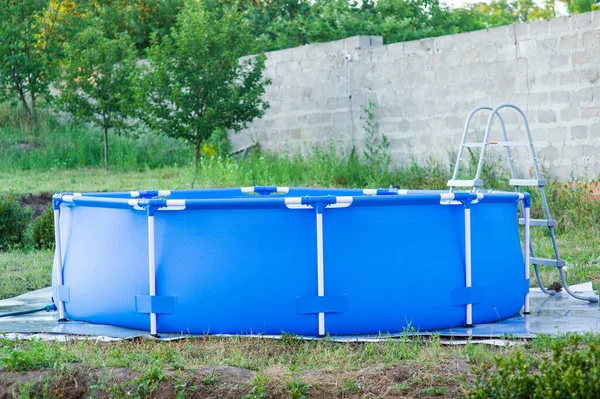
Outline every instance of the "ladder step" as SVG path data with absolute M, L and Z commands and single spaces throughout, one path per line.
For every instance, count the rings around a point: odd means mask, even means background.
M 528 147 L 530 144 L 527 142 L 522 142 L 500 141 L 491 141 L 487 143 L 487 147 Z M 480 142 L 468 142 L 463 144 L 464 147 L 469 148 L 474 148 L 483 147 L 484 144 Z
M 509 185 L 514 186 L 532 186 L 543 187 L 546 185 L 546 181 L 543 179 L 510 179 L 509 181 Z
M 483 182 L 481 179 L 467 180 L 460 180 L 452 179 L 447 182 L 447 186 L 450 187 L 479 187 L 483 186 Z
M 564 260 L 560 259 L 551 259 L 539 258 L 535 258 L 531 257 L 530 260 L 531 264 L 548 266 L 561 267 L 566 266 L 566 262 Z
M 555 220 L 537 219 L 530 219 L 529 222 L 530 222 L 530 226 L 541 226 L 552 227 L 556 227 L 557 224 Z M 520 226 L 525 224 L 524 218 L 519 218 L 519 222 Z

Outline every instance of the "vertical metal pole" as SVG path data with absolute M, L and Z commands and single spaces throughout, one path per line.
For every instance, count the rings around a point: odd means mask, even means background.
M 524 209 L 524 268 L 525 280 L 529 282 L 530 249 L 530 206 L 528 202 Z M 524 300 L 524 314 L 530 314 L 529 301 L 529 293 L 526 293 Z
M 155 251 L 155 245 L 154 216 L 150 206 L 148 206 L 148 242 L 149 276 L 149 294 L 151 297 L 156 295 L 156 280 Z M 150 329 L 151 335 L 157 335 L 157 322 L 156 313 L 150 313 Z
M 316 222 L 317 238 L 318 282 L 318 294 L 319 298 L 324 296 L 324 271 L 323 248 L 323 223 L 322 216 L 323 208 L 322 204 L 317 204 L 316 209 Z M 318 315 L 318 335 L 325 335 L 325 315 L 322 311 Z
M 63 284 L 63 273 L 62 250 L 61 245 L 60 222 L 60 209 L 54 209 L 55 244 L 55 248 L 58 265 L 57 266 L 57 284 L 61 287 Z M 59 320 L 65 320 L 65 311 L 64 302 L 57 298 L 58 300 Z
M 471 224 L 470 205 L 465 203 L 464 208 L 465 232 L 465 284 L 468 289 L 472 286 L 471 263 Z M 466 306 L 466 326 L 470 327 L 473 323 L 472 320 L 472 303 L 468 303 Z

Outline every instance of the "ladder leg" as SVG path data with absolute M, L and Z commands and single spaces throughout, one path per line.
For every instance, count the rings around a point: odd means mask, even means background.
M 584 300 L 588 301 L 592 303 L 597 303 L 598 301 L 598 297 L 596 296 L 586 296 L 580 295 L 570 290 L 570 289 L 566 281 L 565 275 L 562 267 L 559 267 L 559 272 L 561 280 L 561 281 L 566 292 L 573 297 L 580 300 Z
M 554 295 L 557 293 L 553 290 L 549 290 L 546 288 L 544 286 L 541 281 L 540 275 L 539 274 L 539 270 L 537 265 L 534 265 L 534 268 L 536 280 L 540 289 L 542 290 L 542 292 L 548 295 Z

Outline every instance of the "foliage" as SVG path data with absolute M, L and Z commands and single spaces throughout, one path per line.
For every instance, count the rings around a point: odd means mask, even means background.
M 365 132 L 365 146 L 364 155 L 368 166 L 372 174 L 379 175 L 387 173 L 391 163 L 391 157 L 389 151 L 389 146 L 390 144 L 386 136 L 378 134 L 378 124 L 375 118 L 375 106 L 373 102 L 369 101 L 368 105 L 364 108 L 365 118 L 365 124 L 364 128 Z
M 240 61 L 239 57 L 244 55 L 255 39 L 248 30 L 248 22 L 231 7 L 227 6 L 217 9 L 207 9 L 200 0 L 190 0 L 185 5 L 170 36 L 160 39 L 155 35 L 148 53 L 149 67 L 143 72 L 140 116 L 153 130 L 170 136 L 184 139 L 194 145 L 194 161 L 197 166 L 199 161 L 201 145 L 218 129 L 238 131 L 246 127 L 248 123 L 255 118 L 262 116 L 268 105 L 262 98 L 264 87 L 270 81 L 262 77 L 265 56 L 261 55 Z
M 78 7 L 72 0 L 3 0 L 0 4 L 0 102 L 7 100 L 20 103 L 37 131 L 39 101 L 49 100 L 50 85 L 58 76 L 65 43 L 72 37 L 79 24 Z
M 554 18 L 556 15 L 554 0 L 547 0 L 542 7 L 532 0 L 517 0 L 509 2 L 508 0 L 497 0 L 489 3 L 477 3 L 474 7 L 477 12 L 481 14 L 484 24 L 488 27 L 493 27 L 524 22 Z
M 0 368 L 15 371 L 21 371 L 45 368 L 61 368 L 66 364 L 76 361 L 77 357 L 70 351 L 65 351 L 63 347 L 47 346 L 43 340 L 34 338 L 23 348 L 7 339 L 0 337 Z
M 257 374 L 252 382 L 252 388 L 248 394 L 246 395 L 246 399 L 265 399 L 269 397 L 269 394 L 266 388 L 266 384 L 268 383 L 268 378 L 261 374 Z
M 19 245 L 22 245 L 24 240 L 26 229 L 31 220 L 32 214 L 31 209 L 21 207 L 19 201 L 11 194 L 0 199 L 0 251 L 5 251 Z
M 33 224 L 33 244 L 36 249 L 53 249 L 55 243 L 54 220 L 54 214 L 52 206 L 50 204 L 44 213 L 35 220 Z
M 475 380 L 474 387 L 468 395 L 470 399 L 489 398 L 533 398 L 556 399 L 568 397 L 585 398 L 596 398 L 600 396 L 600 348 L 596 342 L 589 342 L 586 348 L 581 346 L 581 337 L 573 335 L 564 340 L 559 340 L 552 344 L 552 357 L 547 357 L 540 363 L 520 352 L 512 358 L 496 358 L 497 372 L 491 372 L 489 368 L 485 366 L 475 372 Z
M 61 108 L 73 115 L 76 120 L 84 122 L 90 122 L 104 131 L 104 158 L 105 170 L 109 169 L 108 136 L 108 129 L 119 131 L 130 127 L 131 123 L 130 117 L 134 111 L 135 87 L 137 71 L 137 62 L 136 52 L 130 39 L 126 34 L 120 34 L 113 39 L 108 38 L 100 23 L 96 21 L 89 27 L 77 35 L 75 42 L 67 50 L 67 57 L 64 68 L 65 74 L 61 87 L 60 104 Z
M 114 35 L 108 35 L 112 40 L 125 32 L 133 41 L 137 49 L 141 51 L 149 46 L 150 35 L 154 34 L 161 36 L 168 34 L 170 30 L 174 25 L 176 16 L 183 6 L 184 0 L 94 0 L 91 5 L 93 12 L 91 15 L 101 16 L 105 31 Z
M 0 170 L 4 172 L 19 170 L 61 170 L 97 167 L 103 164 L 103 148 L 102 133 L 96 129 L 80 124 L 58 124 L 41 118 L 40 123 L 41 130 L 37 136 L 32 137 L 27 127 L 9 128 L 0 128 Z M 184 142 L 172 138 L 134 130 L 128 135 L 115 135 L 111 137 L 111 168 L 118 170 L 140 170 L 169 166 L 186 165 L 190 163 L 191 152 Z M 53 192 L 59 188 L 51 188 Z

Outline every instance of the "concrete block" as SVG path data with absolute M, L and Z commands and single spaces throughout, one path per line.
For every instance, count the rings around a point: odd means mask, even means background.
M 588 104 L 593 102 L 594 98 L 594 91 L 592 87 L 587 87 L 571 93 L 570 104 L 572 106 L 576 106 L 578 107 L 582 105 Z
M 444 36 L 441 36 L 434 38 L 434 47 L 439 53 L 439 51 L 452 49 L 454 43 L 453 39 L 453 35 L 448 35 Z
M 582 43 L 584 48 L 596 47 L 600 46 L 600 29 L 586 32 L 585 31 L 582 35 Z M 600 21 L 598 24 L 600 25 Z
M 567 135 L 567 128 L 566 128 L 562 126 L 558 126 L 558 127 L 551 128 L 547 130 L 546 135 L 546 140 L 551 143 L 563 143 L 566 141 Z
M 573 31 L 583 31 L 587 30 L 591 27 L 593 14 L 596 14 L 593 12 L 587 12 L 585 13 L 578 14 L 571 16 L 571 24 Z
M 537 22 L 533 22 L 529 23 L 529 28 L 528 32 L 530 37 L 534 36 L 535 37 L 543 37 L 547 35 L 549 31 L 549 26 L 548 21 L 535 21 Z
M 566 91 L 560 91 L 556 92 L 551 92 L 550 95 L 550 101 L 554 103 L 562 104 L 571 102 L 570 101 L 570 93 Z
M 569 62 L 569 57 L 565 55 L 552 55 L 550 59 L 550 67 L 555 68 L 559 68 L 561 67 L 568 66 Z
M 578 52 L 573 54 L 572 57 L 572 65 L 575 67 L 580 65 L 587 64 L 590 62 L 590 53 L 587 51 L 581 51 L 583 52 Z
M 574 120 L 579 118 L 579 108 L 566 108 L 561 110 L 560 115 L 561 121 L 566 122 Z
M 597 105 L 589 107 L 582 107 L 581 110 L 581 117 L 582 119 L 591 118 L 595 118 L 600 117 L 600 104 L 597 104 Z
M 529 36 L 528 32 L 528 28 L 529 24 L 525 23 L 519 23 L 521 24 L 517 24 L 513 25 L 515 38 L 517 42 L 523 40 L 527 39 Z
M 588 135 L 589 130 L 588 126 L 572 126 L 570 129 L 571 137 L 574 139 L 585 139 L 589 137 L 589 133 Z
M 569 17 L 562 17 L 558 18 L 553 18 L 547 22 L 549 26 L 550 33 L 556 36 L 562 36 L 570 32 L 570 28 Z
M 590 129 L 590 137 L 593 139 L 600 139 L 600 123 L 596 123 L 596 124 L 591 125 L 589 129 Z
M 554 111 L 552 110 L 541 110 L 539 111 L 538 112 L 537 119 L 539 123 L 555 123 L 556 121 L 556 115 Z
M 579 44 L 580 43 L 578 35 L 574 34 L 575 35 L 561 36 L 557 42 L 557 46 L 556 50 L 561 54 L 572 54 L 572 52 L 580 47 Z

